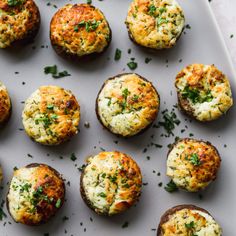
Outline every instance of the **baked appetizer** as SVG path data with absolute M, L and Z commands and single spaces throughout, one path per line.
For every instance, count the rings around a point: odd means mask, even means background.
M 193 205 L 180 205 L 175 207 L 174 207 L 165 212 L 165 214 L 161 217 L 160 222 L 158 229 L 157 236 L 174 236 L 178 235 L 183 236 L 222 236 L 222 230 L 218 223 L 214 219 L 209 212 L 203 209 Z
M 179 105 L 180 109 L 188 115 L 202 122 L 209 121 L 217 119 L 228 111 L 233 104 L 233 100 L 229 81 L 227 77 L 213 65 L 193 64 L 183 69 L 181 72 L 179 72 L 176 78 L 175 84 L 177 91 Z
M 97 97 L 96 104 L 96 110 L 97 116 L 102 125 L 113 133 L 124 137 L 128 137 L 133 136 L 143 131 L 150 126 L 156 118 L 159 108 L 160 101 L 159 96 L 157 92 L 152 83 L 137 74 L 121 74 L 107 80 L 103 85 Z
M 42 86 L 38 89 L 26 100 L 24 109 L 22 114 L 23 122 L 24 127 L 27 134 L 35 141 L 45 145 L 57 145 L 67 140 L 73 136 L 78 133 L 78 127 L 80 119 L 80 107 L 74 95 L 68 90 L 55 86 Z
M 103 215 L 112 215 L 120 213 L 125 211 L 137 202 L 141 193 L 142 177 L 140 169 L 136 162 L 132 158 L 125 154 L 115 151 L 113 152 L 102 152 L 97 155 L 88 158 L 86 167 L 83 170 L 81 177 L 81 195 L 86 204 L 93 210 L 97 213 Z
M 128 33 L 132 41 L 141 46 L 154 49 L 163 49 L 170 48 L 174 46 L 181 35 L 184 28 L 185 23 L 185 19 L 183 11 L 179 5 L 176 0 L 133 0 L 128 11 L 126 22 Z
M 0 127 L 8 120 L 11 114 L 11 103 L 9 95 L 7 90 L 5 86 L 0 82 Z
M 205 142 L 201 140 L 198 140 L 186 138 L 178 141 L 174 144 L 168 154 L 167 161 L 167 176 L 169 176 L 178 187 L 186 190 L 190 192 L 196 192 L 207 187 L 210 183 L 216 179 L 218 170 L 222 161 L 216 148 L 208 142 Z
M 38 8 L 33 0 L 1 0 L 0 3 L 0 48 L 6 48 L 11 46 L 24 44 L 32 41 L 38 32 L 40 25 L 40 14 Z
M 101 53 L 109 46 L 111 39 L 111 30 L 107 21 L 103 13 L 98 9 L 88 4 L 67 4 L 55 13 L 51 21 L 50 30 L 50 35 L 51 43 L 55 50 L 58 54 L 63 56 L 75 58 L 80 58 L 85 56 L 97 54 Z
M 57 211 L 61 208 L 64 202 L 65 192 L 65 186 L 62 178 L 60 174 L 54 169 L 44 164 L 38 164 L 34 163 L 27 166 L 14 171 L 14 174 L 10 184 L 9 191 L 7 195 L 7 207 L 10 215 L 11 215 L 15 222 L 24 224 L 29 225 L 39 225 L 48 221 L 51 217 L 55 215 Z

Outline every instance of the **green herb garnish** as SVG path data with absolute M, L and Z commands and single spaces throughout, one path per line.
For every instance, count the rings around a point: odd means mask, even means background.
M 103 198 L 106 198 L 106 194 L 102 192 L 97 195 Z
M 122 52 L 121 50 L 117 48 L 115 52 L 115 55 L 114 60 L 116 61 L 120 60 Z
M 164 188 L 166 191 L 171 193 L 177 191 L 178 189 L 177 185 L 172 181 L 174 180 L 171 180 Z
M 195 224 L 194 221 L 189 222 L 191 223 L 185 223 L 185 227 L 188 229 L 190 229 L 194 228 Z
M 191 155 L 189 160 L 191 164 L 195 165 L 193 166 L 197 166 L 201 165 L 201 161 L 198 155 L 198 154 L 195 153 Z
M 44 68 L 44 73 L 47 74 L 54 74 L 52 75 L 57 74 L 57 66 L 55 65 L 51 66 L 48 66 Z
M 133 101 L 136 102 L 138 101 L 139 97 L 138 95 L 134 94 L 134 96 L 132 98 Z
M 131 92 L 127 89 L 129 88 L 126 88 L 122 91 L 122 96 L 124 97 L 125 101 L 130 93 Z
M 212 97 L 211 91 L 204 92 L 206 93 L 201 95 L 199 90 L 195 88 L 191 88 L 188 86 L 186 86 L 183 91 L 182 93 L 182 97 L 186 99 L 187 98 L 191 100 L 194 104 L 198 103 L 211 102 L 213 99 L 213 95 Z
M 123 223 L 125 224 L 122 225 L 122 228 L 127 228 L 129 226 L 129 222 L 127 221 Z
M 61 199 L 58 199 L 55 205 L 56 208 L 60 208 L 61 204 Z
M 22 0 L 8 0 L 8 6 L 13 6 L 11 7 L 16 6 L 18 6 L 24 3 L 23 2 Z
M 138 66 L 137 62 L 131 61 L 127 63 L 127 65 L 131 70 L 135 70 L 137 67 Z
M 70 76 L 70 74 L 65 70 L 61 72 L 58 72 L 57 66 L 55 65 L 51 66 L 48 66 L 44 67 L 44 73 L 47 74 L 51 74 L 53 78 L 60 78 L 68 76 Z
M 169 135 L 174 135 L 173 132 L 173 131 L 175 128 L 175 126 L 180 124 L 180 120 L 176 118 L 178 117 L 176 115 L 173 111 L 169 113 L 168 114 L 168 110 L 165 110 L 163 113 L 163 121 L 161 121 L 158 123 L 161 127 L 162 125 L 167 132 L 169 137 Z
M 77 158 L 73 152 L 70 157 L 71 160 L 73 161 L 77 160 Z
M 154 16 L 156 12 L 157 7 L 156 9 L 155 5 L 150 5 L 149 8 L 148 14 L 152 16 Z
M 169 21 L 168 20 L 161 17 L 158 17 L 156 20 L 158 26 L 164 23 L 168 23 Z
M 95 31 L 98 27 L 101 22 L 99 21 L 94 20 L 90 21 L 84 21 L 84 20 L 78 23 L 78 24 L 74 26 L 74 31 L 77 32 L 79 31 L 79 28 L 84 27 L 86 28 L 84 29 L 88 32 Z
M 49 110 L 53 110 L 54 109 L 54 105 L 53 104 L 49 104 L 48 106 L 47 104 L 47 109 Z
M 72 75 L 70 74 L 65 70 L 65 71 L 60 72 L 57 74 L 51 76 L 56 79 L 59 78 L 70 76 Z
M 50 124 L 51 126 L 52 122 L 48 116 L 49 115 L 45 114 L 40 117 L 35 119 L 35 124 L 38 124 L 42 122 L 45 128 L 48 128 Z

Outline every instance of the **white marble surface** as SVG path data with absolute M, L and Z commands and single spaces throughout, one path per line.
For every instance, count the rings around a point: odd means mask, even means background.
M 236 1 L 234 0 L 211 0 L 210 4 L 213 10 L 225 40 L 227 46 L 233 60 L 233 64 L 236 70 L 236 16 L 235 12 L 236 8 Z M 234 36 L 232 38 L 231 34 L 232 35 Z

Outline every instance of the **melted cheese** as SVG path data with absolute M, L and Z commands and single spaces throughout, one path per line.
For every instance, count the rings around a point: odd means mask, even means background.
M 125 75 L 118 76 L 105 82 L 104 86 L 98 96 L 97 102 L 98 112 L 99 117 L 105 127 L 106 127 L 114 133 L 124 136 L 132 136 L 138 133 L 152 123 L 155 119 L 157 115 L 159 108 L 159 97 L 156 91 L 151 83 L 143 79 L 136 74 L 123 74 Z
M 88 159 L 88 166 L 84 170 L 83 178 L 82 183 L 85 193 L 87 199 L 92 206 L 95 211 L 101 214 L 111 215 L 122 212 L 134 204 L 137 200 L 140 194 L 142 181 L 142 178 L 140 170 L 136 163 L 129 157 L 127 155 L 117 152 L 103 152 Z
M 183 30 L 185 22 L 183 11 L 179 5 L 176 0 L 134 0 L 131 4 L 126 21 L 127 26 L 131 37 L 135 42 L 143 46 L 155 49 L 169 48 L 175 45 L 177 40 L 180 36 Z

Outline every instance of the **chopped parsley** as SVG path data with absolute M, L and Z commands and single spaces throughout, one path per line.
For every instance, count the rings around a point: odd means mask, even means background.
M 129 226 L 129 222 L 127 221 L 123 223 L 125 224 L 122 225 L 122 228 L 127 228 Z
M 127 65 L 130 69 L 131 70 L 135 70 L 138 66 L 137 62 L 131 61 L 127 63 Z
M 71 160 L 73 161 L 77 160 L 77 158 L 73 152 L 70 157 Z
M 177 191 L 178 189 L 177 185 L 172 181 L 174 180 L 171 180 L 164 188 L 166 191 L 171 193 Z
M 114 60 L 116 61 L 120 60 L 122 52 L 121 50 L 117 48 L 115 52 Z
M 79 28 L 81 28 L 85 27 L 85 29 L 87 32 L 91 32 L 96 30 L 100 24 L 102 22 L 94 20 L 90 21 L 84 21 L 84 20 L 80 22 L 74 26 L 74 31 L 77 32 L 79 31 Z
M 53 104 L 49 104 L 48 106 L 47 104 L 47 109 L 49 110 L 53 110 L 54 109 L 54 105 Z
M 92 4 L 92 0 L 87 0 L 87 4 Z
M 161 17 L 158 17 L 156 20 L 158 26 L 164 23 L 168 23 L 169 21 L 168 20 Z
M 107 195 L 103 192 L 99 193 L 98 192 L 98 196 L 103 197 L 101 198 L 106 198 Z
M 191 155 L 189 160 L 191 164 L 195 165 L 193 166 L 197 166 L 201 165 L 201 161 L 197 153 L 195 153 Z
M 127 105 L 127 100 L 129 93 L 130 95 L 130 90 L 129 92 L 128 88 L 126 88 L 122 90 L 122 95 L 123 99 L 122 102 L 119 103 L 120 107 L 121 105 L 122 111 L 126 109 Z
M 122 96 L 124 97 L 125 101 L 130 93 L 128 89 L 129 88 L 125 88 L 122 92 Z
M 8 0 L 8 6 L 18 6 L 22 4 L 24 2 L 21 0 Z
M 194 228 L 195 224 L 194 221 L 189 222 L 191 223 L 185 223 L 185 227 L 188 229 L 190 229 Z
M 61 204 L 61 199 L 59 198 L 56 203 L 55 206 L 56 208 L 60 208 Z
M 204 93 L 206 94 L 200 94 L 200 92 L 199 90 L 194 88 L 190 88 L 189 86 L 186 86 L 183 91 L 182 93 L 182 97 L 185 98 L 187 98 L 191 100 L 194 104 L 198 103 L 211 102 L 213 99 L 213 97 L 210 90 L 206 92 Z
M 145 63 L 148 64 L 152 59 L 153 58 L 145 58 Z
M 42 114 L 41 117 L 35 119 L 35 124 L 43 123 L 44 127 L 47 128 L 52 124 L 52 122 L 48 115 L 46 114 Z
M 134 96 L 132 98 L 133 101 L 136 102 L 138 101 L 139 97 L 138 95 L 134 94 Z
M 153 4 L 149 6 L 149 9 L 148 14 L 152 16 L 154 16 L 156 12 L 157 7 L 156 9 L 155 4 L 154 6 Z
M 168 134 L 168 136 L 170 135 L 174 135 L 173 132 L 173 131 L 175 128 L 175 126 L 180 124 L 180 120 L 176 118 L 178 117 L 176 115 L 172 110 L 169 114 L 167 109 L 163 113 L 163 121 L 160 121 L 158 124 L 164 128 Z
M 48 66 L 44 67 L 44 73 L 47 74 L 51 74 L 53 78 L 57 79 L 58 78 L 66 77 L 67 76 L 72 76 L 65 70 L 61 72 L 58 72 L 57 66 L 55 65 L 51 66 Z

